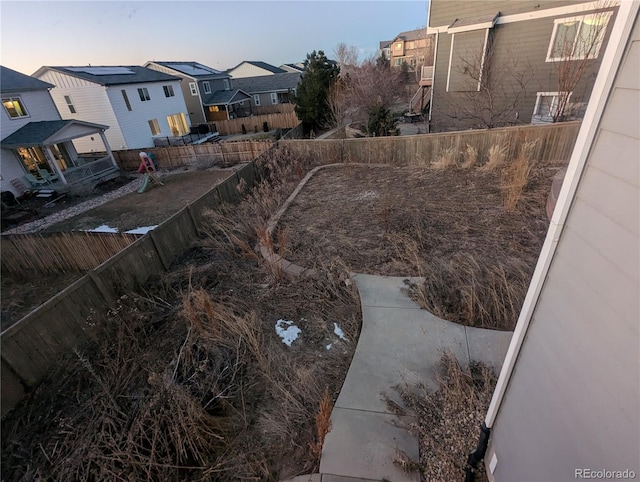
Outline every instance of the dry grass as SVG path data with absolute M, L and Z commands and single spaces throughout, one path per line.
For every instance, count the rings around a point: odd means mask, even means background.
M 431 165 L 432 168 L 438 170 L 443 170 L 451 168 L 456 166 L 456 160 L 455 155 L 456 153 L 454 148 L 447 148 L 440 153 L 435 161 Z
M 214 480 L 277 480 L 316 470 L 332 404 L 339 391 L 353 353 L 354 343 L 339 341 L 333 333 L 333 323 L 338 321 L 350 341 L 358 338 L 360 314 L 356 288 L 346 283 L 349 270 L 338 258 L 319 266 L 315 277 L 293 284 L 274 278 L 258 260 L 255 250 L 259 230 L 305 172 L 285 153 L 276 153 L 263 167 L 270 183 L 263 183 L 238 205 L 225 205 L 210 214 L 211 222 L 201 246 L 181 256 L 170 272 L 152 281 L 142 294 L 125 296 L 111 313 L 106 333 L 61 364 L 50 377 L 2 423 L 2 480 Z M 276 336 L 274 327 L 279 318 L 294 320 L 303 332 L 290 348 Z M 276 241 L 281 245 L 287 240 L 284 232 Z
M 479 435 L 479 428 L 488 408 L 497 379 L 493 370 L 485 365 L 473 363 L 469 368 L 462 368 L 452 353 L 444 353 L 440 363 L 439 389 L 434 393 L 429 393 L 423 384 L 416 387 L 401 386 L 397 388 L 405 405 L 414 417 L 408 426 L 409 430 L 418 436 L 420 448 L 420 461 L 408 460 L 406 456 L 400 455 L 397 463 L 413 467 L 417 465 L 420 471 L 422 480 L 437 481 L 464 480 L 467 457 L 470 451 L 476 447 Z M 485 480 L 483 467 L 476 472 L 481 477 L 475 480 Z
M 486 171 L 491 171 L 503 165 L 507 151 L 507 146 L 493 145 L 489 149 L 487 163 L 482 166 L 482 169 Z
M 516 159 L 507 166 L 503 171 L 501 177 L 501 187 L 504 197 L 504 205 L 507 210 L 511 211 L 515 210 L 518 202 L 521 198 L 524 190 L 528 182 L 532 167 L 533 160 L 531 158 L 532 154 L 538 140 L 523 143 Z
M 474 146 L 467 144 L 466 148 L 463 154 L 464 160 L 461 166 L 462 168 L 467 169 L 475 166 L 477 162 L 478 158 L 478 151 Z

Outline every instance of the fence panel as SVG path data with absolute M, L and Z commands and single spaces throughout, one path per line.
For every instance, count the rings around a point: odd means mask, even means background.
M 224 136 L 226 135 L 243 133 L 242 126 L 244 126 L 247 133 L 256 132 L 262 132 L 264 122 L 267 122 L 269 129 L 286 128 L 292 128 L 298 125 L 300 121 L 294 111 L 283 113 L 276 113 L 219 121 L 209 123 L 210 128 L 218 131 L 220 135 Z

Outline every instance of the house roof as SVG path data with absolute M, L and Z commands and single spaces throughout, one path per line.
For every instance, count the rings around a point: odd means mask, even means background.
M 283 70 L 285 72 L 300 72 L 300 73 L 304 72 L 304 64 L 300 62 L 296 63 L 282 64 L 279 68 Z
M 153 61 L 146 64 L 154 63 L 175 71 L 179 75 L 187 76 L 195 79 L 218 78 L 228 78 L 229 76 L 227 73 L 204 65 L 194 61 Z
M 1 144 L 3 148 L 22 147 L 27 147 L 39 145 L 47 145 L 48 141 L 66 127 L 73 125 L 77 125 L 88 128 L 87 135 L 93 132 L 99 132 L 109 128 L 105 125 L 97 124 L 76 120 L 56 120 L 52 121 L 46 121 L 30 122 L 2 140 Z
M 379 49 L 381 50 L 386 48 L 390 48 L 390 46 L 392 42 L 391 40 L 387 41 L 380 41 L 379 44 Z
M 397 35 L 394 39 L 394 41 L 399 38 L 405 41 L 413 41 L 418 39 L 422 39 L 427 37 L 426 28 L 422 28 L 413 30 L 402 32 Z
M 250 99 L 250 96 L 245 92 L 239 89 L 233 90 L 222 90 L 216 91 L 203 98 L 202 104 L 206 106 L 219 105 L 227 105 L 246 100 Z
M 86 80 L 103 86 L 167 81 L 180 80 L 177 77 L 144 67 L 138 66 L 79 66 L 81 67 L 67 66 L 63 67 L 57 66 L 43 66 L 33 75 L 38 75 L 49 69 Z
M 244 61 L 229 70 L 232 71 L 244 64 L 250 64 L 256 67 L 266 70 L 275 74 L 280 73 L 286 72 L 278 67 L 277 67 L 261 61 Z
M 53 85 L 30 76 L 21 73 L 6 67 L 0 65 L 0 92 L 32 91 L 41 90 L 47 90 L 54 87 Z
M 251 94 L 255 93 L 285 91 L 292 90 L 296 88 L 301 78 L 301 73 L 288 72 L 280 73 L 269 76 L 262 76 L 241 78 L 233 80 L 234 86 L 246 92 Z

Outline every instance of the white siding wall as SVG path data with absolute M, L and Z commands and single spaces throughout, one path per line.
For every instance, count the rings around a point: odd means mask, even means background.
M 0 123 L 1 130 L 0 139 L 3 139 L 30 122 L 49 120 L 58 120 L 61 118 L 51 97 L 48 90 L 43 90 L 39 91 L 17 92 L 16 93 L 2 92 L 2 98 L 12 98 L 19 97 L 22 101 L 25 108 L 29 116 L 16 119 L 11 119 L 4 108 L 0 108 L 2 112 Z
M 108 96 L 111 101 L 115 114 L 119 120 L 119 124 L 125 138 L 126 148 L 131 149 L 150 147 L 154 145 L 148 121 L 156 118 L 163 136 L 172 136 L 166 116 L 175 114 L 184 113 L 188 124 L 189 120 L 179 80 L 174 81 L 132 84 L 121 86 L 111 86 L 107 91 Z M 141 101 L 138 92 L 138 88 L 147 88 L 150 97 L 149 101 Z M 163 85 L 172 85 L 175 96 L 166 98 L 163 89 Z M 121 92 L 124 88 L 127 92 L 128 98 L 133 111 L 128 111 L 125 104 Z M 120 145 L 114 145 L 113 149 L 120 149 Z
M 494 474 L 496 480 L 575 480 L 575 469 L 608 470 L 631 470 L 640 476 L 640 311 L 639 307 L 640 197 L 639 174 L 640 128 L 640 27 L 637 17 L 635 27 L 609 98 L 562 234 L 494 426 L 487 461 L 495 454 L 498 459 Z
M 110 103 L 105 87 L 88 81 L 54 71 L 46 71 L 37 78 L 57 86 L 50 92 L 63 119 L 74 119 L 101 124 L 109 126 L 105 133 L 112 149 L 126 148 L 125 139 Z M 100 139 L 96 134 L 93 141 L 88 137 L 74 141 L 75 148 L 80 152 L 102 151 L 104 148 Z M 76 110 L 75 114 L 71 113 L 64 98 L 65 94 L 70 97 Z
M 11 180 L 19 177 L 28 189 L 29 187 L 28 183 L 22 178 L 25 172 L 20 162 L 11 150 L 1 149 L 0 154 L 0 174 L 2 178 L 0 181 L 0 190 L 5 191 L 10 191 L 17 195 L 21 194 L 15 190 L 11 184 Z

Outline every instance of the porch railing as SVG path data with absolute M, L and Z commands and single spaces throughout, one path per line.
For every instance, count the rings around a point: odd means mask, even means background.
M 68 184 L 74 184 L 99 177 L 104 174 L 118 169 L 113 164 L 110 157 L 107 156 L 86 164 L 68 169 L 63 173 Z
M 433 73 L 434 67 L 432 66 L 423 66 L 421 69 L 421 81 L 432 81 L 433 79 Z

